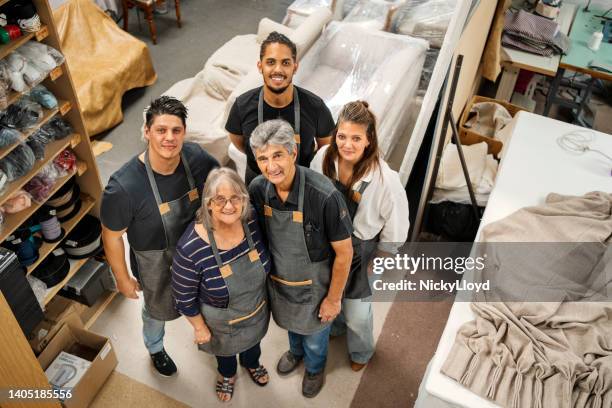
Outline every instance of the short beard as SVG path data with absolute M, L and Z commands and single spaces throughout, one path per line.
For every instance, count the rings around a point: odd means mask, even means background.
M 281 88 L 273 88 L 271 87 L 267 84 L 265 84 L 267 89 L 271 91 L 273 93 L 278 95 L 284 93 L 289 87 L 289 85 L 285 87 Z

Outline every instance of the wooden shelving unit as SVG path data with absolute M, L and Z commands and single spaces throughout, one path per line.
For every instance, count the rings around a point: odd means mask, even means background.
M 71 147 L 77 157 L 77 164 L 74 174 L 68 175 L 57 180 L 52 192 L 56 191 L 67 182 L 70 177 L 75 177 L 81 191 L 82 207 L 76 216 L 61 225 L 68 234 L 88 212 L 98 216 L 102 187 L 90 141 L 84 123 L 73 82 L 67 64 L 63 64 L 48 74 L 43 83 L 58 99 L 58 108 L 46 111 L 37 125 L 23 134 L 20 142 L 24 141 L 54 116 L 60 115 L 71 124 L 75 134 L 67 138 L 49 143 L 45 149 L 45 156 L 24 176 L 8 184 L 0 195 L 0 205 L 38 173 L 42 167 L 49 163 L 65 148 Z M 4 298 L 0 292 L 0 315 L 3 325 L 0 336 L 0 389 L 18 385 L 26 388 L 49 389 L 49 384 L 43 371 Z M 42 28 L 36 33 L 27 33 L 5 45 L 0 46 L 0 60 L 29 41 L 40 41 L 62 52 L 60 41 L 48 0 L 32 0 L 42 23 Z M 15 214 L 7 215 L 4 223 L 0 227 L 0 241 L 4 240 L 45 203 L 36 203 L 29 208 Z M 86 327 L 90 327 L 112 300 L 115 294 L 109 291 L 91 308 L 83 308 L 82 319 Z M 61 283 L 49 289 L 44 300 L 44 304 L 48 303 L 88 259 L 72 260 L 69 273 Z M 27 274 L 31 272 L 62 243 L 45 243 L 39 249 L 39 260 L 27 269 Z M 36 402 L 36 407 L 61 407 L 58 401 Z M 8 97 L 9 106 L 19 100 L 23 93 L 12 92 Z M 0 149 L 0 160 L 12 151 L 19 143 Z M 19 407 L 33 406 L 29 401 L 18 401 L 10 406 Z M 0 5 L 5 4 L 12 0 L 0 0 Z
M 81 195 L 82 205 L 76 216 L 61 224 L 62 228 L 67 236 L 83 217 L 92 209 L 96 202 L 90 197 L 85 195 Z M 53 243 L 48 243 L 44 242 L 39 249 L 39 259 L 33 264 L 27 268 L 27 274 L 29 274 L 54 250 L 59 246 L 61 242 Z

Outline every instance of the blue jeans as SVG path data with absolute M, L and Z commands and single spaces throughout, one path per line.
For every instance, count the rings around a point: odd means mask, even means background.
M 144 343 L 150 354 L 154 354 L 163 350 L 163 339 L 165 332 L 165 322 L 152 318 L 143 306 L 142 310 L 143 332 Z
M 307 372 L 311 374 L 316 374 L 324 370 L 328 353 L 329 337 L 331 326 L 330 325 L 316 333 L 308 335 L 303 335 L 288 331 L 290 352 L 298 358 L 304 358 L 304 364 Z
M 342 310 L 339 316 L 334 320 L 331 334 L 335 336 L 346 333 L 348 349 L 351 361 L 362 364 L 366 364 L 370 359 L 374 353 L 375 348 L 373 334 L 373 314 L 371 300 L 371 296 L 363 299 L 342 299 Z

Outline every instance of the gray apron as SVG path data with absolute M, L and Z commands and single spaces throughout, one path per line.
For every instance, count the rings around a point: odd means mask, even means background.
M 201 312 L 211 333 L 211 341 L 197 346 L 200 350 L 218 356 L 233 356 L 249 349 L 261 341 L 267 332 L 270 316 L 267 302 L 266 289 L 266 272 L 254 244 L 247 224 L 243 223 L 243 227 L 249 246 L 249 252 L 224 266 L 212 231 L 207 229 L 211 247 L 218 267 L 227 287 L 229 294 L 229 302 L 227 308 L 219 308 L 206 304 L 201 304 Z
M 296 87 L 294 85 L 293 92 L 294 114 L 294 138 L 297 145 L 297 154 L 296 163 L 300 164 L 299 163 L 300 153 L 300 145 L 301 141 L 300 134 L 300 106 L 298 94 Z M 262 87 L 259 94 L 258 103 L 258 125 L 264 122 L 263 116 L 263 112 L 264 92 Z
M 267 181 L 264 211 L 266 228 L 269 241 L 269 247 L 274 263 L 274 274 L 269 275 L 268 288 L 272 312 L 275 322 L 281 327 L 295 333 L 305 335 L 313 334 L 328 326 L 331 322 L 322 323 L 318 315 L 321 302 L 327 295 L 331 277 L 331 268 L 329 259 L 318 262 L 311 262 L 304 235 L 303 220 L 303 212 L 305 181 L 306 176 L 304 170 L 301 166 L 296 166 L 299 176 L 299 190 L 298 211 L 285 211 L 274 209 L 269 206 L 269 196 L 270 188 L 274 188 L 271 183 Z
M 367 270 L 367 265 L 370 259 L 373 255 L 378 241 L 378 236 L 368 240 L 363 240 L 357 237 L 353 234 L 351 235 L 353 248 L 353 257 L 349 274 L 344 294 L 344 298 L 351 299 L 363 299 L 372 295 L 371 289 L 368 281 Z M 352 222 L 354 219 L 362 196 L 369 183 L 367 182 L 362 182 L 358 190 L 353 190 L 349 199 L 348 192 L 348 188 L 339 181 L 334 179 L 334 185 L 340 192 L 346 204 Z
M 168 202 L 162 202 L 161 197 L 150 164 L 147 150 L 144 162 L 149 182 L 155 197 L 160 214 L 166 242 L 166 248 L 160 250 L 134 251 L 135 257 L 138 267 L 139 281 L 143 294 L 146 311 L 155 319 L 163 321 L 173 320 L 180 316 L 176 309 L 171 287 L 171 267 L 176 244 L 195 214 L 200 205 L 199 195 L 196 187 L 187 161 L 181 152 L 181 158 L 188 181 L 190 190 L 178 199 Z

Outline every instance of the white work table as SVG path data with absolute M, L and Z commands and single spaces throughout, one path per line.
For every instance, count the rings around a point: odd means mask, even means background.
M 496 99 L 510 101 L 518 76 L 520 69 L 524 69 L 533 72 L 553 77 L 556 75 L 560 63 L 561 55 L 554 55 L 549 57 L 533 54 L 503 46 L 501 50 L 503 72 L 496 95 Z M 575 14 L 576 5 L 567 3 L 563 3 L 560 9 L 560 13 L 556 20 L 559 25 L 559 31 L 567 35 Z
M 582 195 L 595 190 L 612 192 L 612 162 L 593 152 L 576 155 L 562 149 L 557 143 L 558 137 L 574 130 L 586 131 L 590 130 L 527 112 L 518 112 L 513 125 L 512 136 L 500 165 L 495 186 L 490 196 L 478 233 L 488 224 L 500 220 L 523 207 L 543 204 L 547 195 L 552 192 L 569 195 Z M 457 406 L 472 408 L 494 408 L 498 406 L 474 393 L 440 372 L 441 368 L 448 356 L 454 342 L 457 331 L 465 323 L 475 318 L 468 302 L 455 302 L 452 308 L 446 325 L 424 382 L 426 391 L 431 395 Z M 594 131 L 594 139 L 590 148 L 601 150 L 612 157 L 612 135 Z

